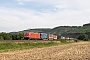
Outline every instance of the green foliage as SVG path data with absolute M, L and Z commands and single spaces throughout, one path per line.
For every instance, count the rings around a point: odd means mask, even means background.
M 4 32 L 0 33 L 0 40 L 24 40 L 24 33 L 23 32 L 19 32 L 14 34 L 6 33 L 7 32 Z
M 66 43 L 68 41 L 64 40 L 60 40 L 62 44 L 63 43 Z
M 0 37 L 1 35 L 3 39 L 6 40 L 12 40 L 11 34 L 3 32 L 1 34 L 0 32 Z
M 86 34 L 82 34 L 77 38 L 80 40 L 88 41 L 89 39 L 88 40 L 88 35 Z
M 15 40 L 24 40 L 24 33 L 23 32 L 19 32 L 15 34 L 12 34 L 12 39 Z
M 61 40 L 59 41 L 63 44 L 67 44 L 72 42 L 68 42 L 65 40 Z
M 79 42 L 79 40 L 74 40 L 75 42 Z
M 0 36 L 0 40 L 4 40 L 2 36 Z
M 86 24 L 82 25 L 85 27 L 90 27 L 90 23 L 88 23 Z

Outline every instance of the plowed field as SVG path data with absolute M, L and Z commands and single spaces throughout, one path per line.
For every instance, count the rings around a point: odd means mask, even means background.
M 24 50 L 12 51 L 0 53 L 0 60 L 90 60 L 90 42 L 77 42 L 79 43 L 75 43 L 63 45 L 48 47 L 40 48 L 36 48 Z

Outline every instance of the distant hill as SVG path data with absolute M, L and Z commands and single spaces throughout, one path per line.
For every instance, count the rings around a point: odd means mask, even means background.
M 22 31 L 24 32 L 31 32 L 42 33 L 48 33 L 53 29 L 45 28 L 37 28 L 39 29 L 35 28 L 37 29 L 30 29 Z
M 60 26 L 52 28 L 53 29 L 47 28 L 42 28 L 30 29 L 24 30 L 21 32 L 34 32 L 43 33 L 52 34 L 65 36 L 72 37 L 76 37 L 76 38 L 81 34 L 90 32 L 90 23 L 86 24 L 82 25 L 84 26 Z
M 39 32 L 43 33 L 47 33 L 50 34 L 48 33 L 59 35 L 66 33 L 83 33 L 90 32 L 90 27 L 77 26 L 59 26 L 57 27 L 56 27 L 52 29 L 43 29 L 39 28 L 37 29 L 32 29 L 24 30 L 24 32 L 28 32 L 29 31 L 34 32 L 38 32 L 41 33 Z
M 90 23 L 86 23 L 88 24 L 84 24 L 83 27 L 90 27 Z

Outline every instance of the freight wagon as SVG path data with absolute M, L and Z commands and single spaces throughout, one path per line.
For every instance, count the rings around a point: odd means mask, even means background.
M 48 40 L 57 40 L 57 36 L 52 34 L 49 34 L 48 36 Z
M 48 40 L 53 40 L 53 34 L 49 34 L 48 36 Z
M 48 35 L 45 33 L 40 33 L 40 38 L 44 40 L 48 39 Z
M 56 40 L 57 40 L 57 36 L 55 35 L 53 35 L 53 39 Z
M 58 36 L 59 41 L 60 40 L 63 40 L 63 36 Z

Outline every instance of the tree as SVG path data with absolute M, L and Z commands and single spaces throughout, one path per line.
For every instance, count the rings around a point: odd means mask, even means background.
M 12 40 L 11 34 L 3 32 L 1 34 L 0 32 L 0 36 L 2 36 L 4 40 Z
M 23 32 L 19 32 L 15 34 L 12 34 L 12 39 L 15 40 L 24 40 L 24 33 Z
M 0 40 L 4 40 L 2 36 L 0 36 Z
M 88 39 L 89 39 L 87 34 L 82 34 L 77 38 L 80 40 L 88 41 Z
M 12 40 L 17 40 L 17 34 L 12 34 Z

